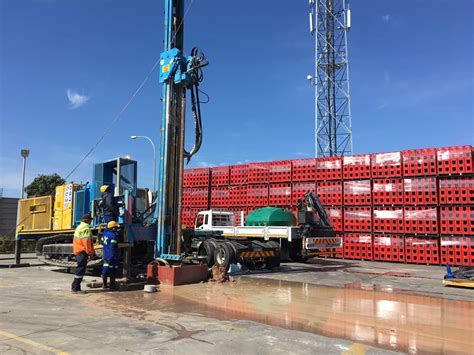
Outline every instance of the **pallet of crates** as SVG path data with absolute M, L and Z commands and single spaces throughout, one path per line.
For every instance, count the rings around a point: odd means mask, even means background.
M 405 258 L 403 228 L 403 182 L 401 177 L 383 177 L 381 178 L 373 179 L 373 221 L 374 225 L 373 244 L 373 250 L 374 260 L 397 262 L 404 262 Z
M 342 159 L 342 178 L 341 185 L 340 202 L 342 206 L 343 226 L 343 255 L 345 259 L 372 260 L 373 256 L 372 231 L 372 213 L 371 180 L 370 182 L 371 172 L 370 155 L 366 154 L 365 155 L 345 156 Z
M 371 154 L 372 188 L 373 220 L 373 250 L 374 260 L 397 262 L 405 262 L 404 229 L 403 190 L 402 169 L 402 158 L 400 152 L 391 152 L 389 153 Z
M 297 159 L 291 161 L 292 168 L 291 193 L 291 210 L 295 216 L 298 222 L 298 215 L 296 207 L 299 199 L 303 199 L 306 192 L 311 192 L 316 193 L 316 158 L 308 158 L 306 159 Z
M 474 174 L 461 175 L 439 176 L 439 183 L 440 215 L 440 227 L 441 239 L 440 243 L 441 255 L 441 263 L 459 266 L 474 266 L 474 205 L 473 201 L 474 195 Z
M 405 175 L 403 180 L 404 186 L 404 209 L 405 231 L 405 246 L 406 262 L 411 263 L 438 265 L 440 261 L 438 189 L 436 175 L 432 175 L 437 163 L 432 161 L 433 156 L 437 151 L 433 149 L 423 149 L 425 150 L 405 151 L 403 153 Z M 419 165 L 411 166 L 413 160 L 417 161 Z M 408 163 L 404 161 L 407 159 Z
M 248 163 L 248 175 L 247 182 L 248 180 L 247 193 L 247 215 L 259 208 L 266 207 L 269 205 L 269 178 L 270 174 L 269 172 L 270 162 L 258 162 L 254 163 Z
M 343 199 L 342 168 L 342 157 L 324 157 L 315 159 L 316 191 L 323 205 L 332 224 L 337 236 L 343 238 Z M 343 258 L 344 256 L 343 247 L 324 250 L 322 252 L 322 256 L 333 258 Z

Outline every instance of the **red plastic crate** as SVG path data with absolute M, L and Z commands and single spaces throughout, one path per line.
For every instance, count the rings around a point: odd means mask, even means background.
M 474 206 L 440 206 L 440 224 L 441 234 L 448 235 L 474 235 Z
M 189 188 L 183 188 L 182 203 L 183 207 L 203 207 L 207 208 L 209 204 L 209 189 L 206 187 L 187 187 Z
M 314 182 L 299 182 L 297 183 L 293 183 L 292 186 L 292 194 L 291 205 L 296 206 L 298 199 L 303 199 L 306 192 L 312 192 L 316 193 L 316 183 Z
M 441 264 L 446 265 L 446 264 L 458 266 L 474 266 L 474 237 L 468 236 L 442 236 L 440 241 L 441 247 Z
M 458 174 L 471 173 L 474 171 L 473 166 L 473 157 L 472 146 L 465 145 L 467 146 L 461 146 L 447 147 L 439 148 L 437 152 L 437 162 L 438 174 Z
M 292 180 L 292 162 L 289 160 L 280 161 L 270 162 L 269 169 L 269 179 L 270 183 L 291 182 Z
M 225 186 L 229 185 L 230 179 L 230 167 L 228 166 L 218 166 L 220 167 L 215 167 L 211 168 L 211 185 L 214 186 Z
M 325 182 L 317 182 L 317 193 L 319 197 L 322 204 L 327 205 L 342 205 L 343 200 L 342 181 L 327 181 Z
M 183 186 L 188 187 L 198 187 L 209 186 L 210 172 L 210 168 L 196 168 L 194 169 L 185 169 L 183 173 Z
M 225 186 L 220 187 L 212 187 L 211 190 L 211 207 L 225 206 L 229 206 L 230 199 L 229 198 L 230 193 L 229 192 L 229 187 L 227 186 Z
M 375 234 L 373 236 L 373 260 L 390 261 L 405 261 L 404 240 L 403 235 L 385 234 L 381 235 Z
M 436 181 L 436 177 L 431 177 L 421 178 L 418 177 L 414 178 L 404 178 L 404 198 L 405 204 L 422 205 L 438 204 L 438 194 Z
M 328 216 L 332 223 L 334 231 L 342 231 L 343 229 L 343 211 L 342 206 L 334 206 L 330 207 L 325 207 Z
M 437 148 L 429 148 L 425 149 L 407 150 L 402 152 L 403 170 L 403 176 L 416 176 L 437 175 Z
M 357 231 L 368 232 L 372 231 L 372 207 L 344 207 L 343 220 L 344 231 Z
M 269 191 L 269 206 L 291 206 L 291 196 L 292 198 L 291 189 L 291 183 L 282 183 L 278 184 L 270 184 Z
M 249 206 L 268 206 L 269 200 L 269 188 L 267 184 L 262 184 L 258 185 L 250 185 L 248 186 L 247 195 L 247 201 Z
M 229 186 L 229 206 L 247 206 L 247 189 L 248 189 L 247 185 L 236 185 L 234 186 Z
M 362 179 L 371 177 L 371 159 L 369 154 L 362 154 L 364 155 L 344 156 L 343 159 L 343 179 Z
M 457 204 L 461 205 L 470 204 L 474 204 L 474 176 L 453 176 L 449 177 L 439 178 L 439 200 L 440 204 Z
M 440 263 L 439 238 L 437 237 L 405 236 L 405 254 L 406 262 L 411 263 L 419 263 L 437 265 Z
M 404 233 L 404 228 L 403 207 L 387 207 L 374 207 L 373 214 L 373 230 L 377 232 L 392 233 Z
M 383 153 L 373 154 L 371 158 L 372 164 L 372 177 L 402 177 L 402 169 L 401 167 L 402 163 L 401 156 L 401 152 L 391 152 L 389 153 Z
M 315 181 L 316 179 L 315 169 L 316 163 L 316 159 L 311 158 L 309 159 L 298 159 L 292 161 L 292 180 L 296 182 L 301 181 Z
M 404 200 L 403 197 L 403 180 L 400 178 L 393 178 L 389 179 L 374 179 L 373 182 L 372 200 L 374 205 L 402 205 Z
M 343 243 L 343 248 L 344 258 L 357 259 L 372 260 L 372 237 L 370 233 L 345 233 Z
M 243 185 L 248 183 L 248 173 L 249 169 L 247 164 L 243 165 L 236 165 L 230 166 L 230 184 L 233 185 Z
M 344 205 L 371 205 L 372 203 L 371 184 L 371 180 L 354 180 L 352 181 L 344 181 Z
M 248 183 L 251 184 L 261 184 L 265 183 L 265 184 L 269 182 L 269 171 L 270 163 L 266 162 L 259 162 L 255 163 L 249 163 L 248 166 Z
M 437 207 L 435 206 L 430 207 L 424 206 L 404 206 L 405 232 L 411 234 L 438 234 L 438 220 Z
M 327 157 L 325 158 L 316 158 L 316 180 L 338 180 L 342 178 L 342 157 Z

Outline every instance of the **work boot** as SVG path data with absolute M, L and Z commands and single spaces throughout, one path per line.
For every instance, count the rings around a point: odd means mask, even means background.
M 107 277 L 106 275 L 102 275 L 102 279 L 103 283 L 102 288 L 104 291 L 107 287 Z
M 111 276 L 110 279 L 110 290 L 114 290 L 112 291 L 118 290 L 118 287 L 116 283 L 116 279 L 115 276 Z

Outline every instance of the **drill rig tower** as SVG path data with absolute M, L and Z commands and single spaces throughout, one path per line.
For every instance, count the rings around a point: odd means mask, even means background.
M 310 10 L 309 18 L 310 22 L 310 30 L 315 40 L 315 74 L 314 79 L 310 74 L 308 78 L 315 86 L 315 124 L 316 128 L 315 137 L 316 141 L 315 152 L 317 157 L 325 157 L 347 155 L 351 155 L 353 150 L 352 141 L 352 129 L 350 99 L 349 72 L 347 46 L 347 33 L 351 26 L 350 11 L 347 0 L 309 0 Z

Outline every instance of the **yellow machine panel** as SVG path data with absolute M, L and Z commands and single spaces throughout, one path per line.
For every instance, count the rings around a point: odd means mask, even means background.
M 19 200 L 19 224 L 18 229 L 23 231 L 30 230 L 51 230 L 52 224 L 52 196 L 44 196 L 42 197 L 38 197 Z
M 71 229 L 73 226 L 73 199 L 74 193 L 77 188 L 77 185 L 71 184 L 67 184 L 65 185 L 57 186 L 56 188 L 54 208 L 53 229 L 56 230 Z

